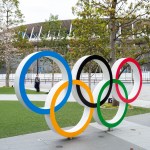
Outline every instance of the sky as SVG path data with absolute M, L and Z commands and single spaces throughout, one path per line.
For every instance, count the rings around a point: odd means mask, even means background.
M 76 17 L 72 14 L 72 7 L 73 5 L 74 7 L 78 0 L 19 0 L 20 4 L 20 7 L 19 7 L 25 18 L 24 19 L 24 24 L 34 23 L 38 22 L 42 22 L 49 18 L 50 14 L 57 15 L 58 15 L 59 19 L 63 20 L 68 19 L 72 19 Z

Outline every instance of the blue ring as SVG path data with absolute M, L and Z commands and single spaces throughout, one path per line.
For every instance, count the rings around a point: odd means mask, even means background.
M 66 103 L 70 95 L 72 88 L 72 76 L 70 68 L 68 64 L 64 58 L 62 56 L 55 52 L 51 51 L 44 50 L 46 51 L 43 51 L 36 53 L 31 57 L 27 61 L 23 67 L 20 75 L 19 84 L 19 88 L 21 96 L 24 102 L 28 108 L 35 112 L 39 114 L 50 114 L 50 109 L 43 109 L 36 106 L 32 104 L 30 100 L 28 99 L 25 89 L 24 81 L 26 73 L 27 73 L 28 69 L 34 61 L 42 57 L 48 56 L 53 57 L 59 60 L 64 66 L 67 72 L 68 76 L 68 82 L 69 82 L 66 94 L 63 100 L 55 107 L 55 111 L 57 111 L 63 107 Z

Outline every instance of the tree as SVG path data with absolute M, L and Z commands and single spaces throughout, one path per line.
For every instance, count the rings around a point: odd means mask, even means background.
M 42 41 L 40 42 L 38 46 L 40 47 L 44 47 L 57 52 L 64 56 L 65 57 L 67 50 L 68 41 L 67 38 L 67 30 L 66 28 L 62 26 L 62 21 L 59 21 L 58 18 L 57 14 L 56 16 L 55 16 L 51 14 L 50 15 L 49 20 L 46 20 L 43 26 L 42 34 L 41 37 Z M 54 83 L 54 74 L 58 69 L 57 65 L 53 62 L 55 61 L 51 61 L 52 67 L 52 87 Z
M 29 55 L 29 54 L 34 52 L 34 44 L 30 42 L 26 37 L 25 39 L 23 35 L 27 27 L 25 26 L 27 25 L 20 25 L 22 26 L 18 26 L 14 28 L 13 29 L 14 33 L 14 37 L 13 37 L 14 39 L 12 43 L 14 47 L 18 50 L 17 52 L 23 56 L 21 57 L 24 57 L 28 55 Z
M 42 40 L 41 44 L 43 44 L 38 46 L 44 46 L 48 47 L 57 52 L 63 55 L 65 55 L 67 46 L 68 45 L 67 34 L 67 30 L 66 28 L 62 26 L 62 21 L 59 21 L 58 18 L 57 14 L 56 16 L 55 16 L 51 14 L 50 15 L 49 20 L 46 20 L 43 26 L 42 34 L 41 39 L 42 37 Z
M 74 29 L 72 35 L 73 39 L 70 44 L 73 49 L 73 54 L 76 55 L 80 50 L 80 55 L 91 54 L 98 54 L 103 56 L 109 61 L 111 66 L 113 65 L 116 60 L 121 57 L 132 57 L 136 59 L 140 62 L 144 62 L 149 59 L 145 59 L 144 55 L 150 52 L 149 42 L 150 32 L 149 34 L 150 24 L 150 4 L 149 0 L 142 0 L 144 1 L 138 0 L 134 1 L 130 0 L 93 0 L 89 1 L 85 0 L 79 0 L 75 7 L 73 8 L 73 12 L 79 17 L 73 21 Z
M 82 56 L 86 55 L 90 55 L 95 54 L 101 55 L 108 59 L 109 59 L 110 48 L 108 46 L 109 40 L 108 35 L 109 37 L 109 33 L 106 27 L 107 25 L 107 23 L 105 19 L 101 19 L 97 13 L 95 13 L 95 9 L 93 9 L 92 5 L 87 1 L 79 1 L 76 6 L 76 7 L 73 8 L 73 12 L 80 17 L 72 21 L 73 27 L 72 33 L 71 35 L 70 46 L 72 50 L 73 51 L 67 55 L 71 55 L 70 58 L 74 58 L 73 62 L 74 61 L 75 61 Z M 93 68 L 95 64 L 90 62 L 86 66 L 88 67 L 85 67 L 88 72 L 88 79 L 89 87 L 91 87 L 91 78 L 92 74 L 90 74 L 94 71 Z
M 0 14 L 1 18 L 0 23 L 0 31 L 1 29 L 0 35 L 1 51 L 2 49 L 1 58 L 2 56 L 5 63 L 6 69 L 6 85 L 8 88 L 9 84 L 9 75 L 11 71 L 11 63 L 14 59 L 16 56 L 17 50 L 14 46 L 13 43 L 15 39 L 14 38 L 16 34 L 14 27 L 19 24 L 23 22 L 23 16 L 20 10 L 19 9 L 19 1 L 17 0 L 1 0 L 0 3 Z

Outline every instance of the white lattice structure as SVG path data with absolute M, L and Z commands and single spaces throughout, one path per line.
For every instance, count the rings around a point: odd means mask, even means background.
M 43 24 L 45 23 L 33 23 L 35 24 L 30 24 L 25 26 L 27 27 L 24 33 L 22 33 L 23 38 L 27 38 L 29 41 L 34 42 L 40 41 L 42 36 L 44 35 L 42 34 L 43 28 Z M 68 34 L 67 38 L 69 38 L 69 36 L 72 30 L 72 27 L 71 20 L 62 20 L 62 27 L 65 27 L 67 30 L 67 36 Z M 51 31 L 48 31 L 46 38 L 46 39 L 50 40 L 52 38 L 51 33 Z M 61 36 L 60 33 L 61 32 L 56 33 L 59 34 L 55 37 L 57 37 Z M 61 26 L 60 27 L 61 29 Z

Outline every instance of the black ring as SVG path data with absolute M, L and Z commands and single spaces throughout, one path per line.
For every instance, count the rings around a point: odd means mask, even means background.
M 112 81 L 113 77 L 112 76 L 112 72 L 110 67 L 107 61 L 102 57 L 98 55 L 92 55 L 88 57 L 81 63 L 81 64 L 78 70 L 76 77 L 77 80 L 80 80 L 80 76 L 84 66 L 90 61 L 95 59 L 99 60 L 104 63 L 108 70 L 110 78 L 110 84 L 108 92 L 104 98 L 100 103 L 100 106 L 104 104 L 106 102 L 110 95 L 112 88 L 113 83 Z M 81 90 L 79 85 L 76 85 L 76 89 L 79 97 L 82 102 L 87 106 L 91 108 L 96 108 L 97 106 L 97 104 L 95 103 L 91 103 L 86 100 L 82 94 Z

